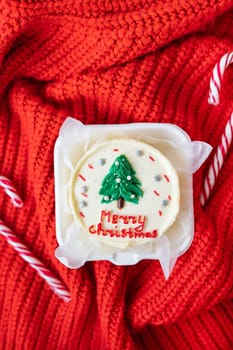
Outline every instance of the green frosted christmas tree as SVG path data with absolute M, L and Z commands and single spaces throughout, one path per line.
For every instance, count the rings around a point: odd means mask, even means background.
M 117 206 L 120 210 L 124 205 L 124 201 L 131 202 L 137 204 L 138 202 L 138 198 L 143 196 L 143 192 L 140 187 L 141 183 L 134 174 L 136 174 L 130 163 L 124 154 L 116 158 L 110 169 L 108 174 L 105 177 L 102 182 L 101 187 L 99 194 L 103 195 L 101 203 L 109 203 L 115 200 L 117 201 Z

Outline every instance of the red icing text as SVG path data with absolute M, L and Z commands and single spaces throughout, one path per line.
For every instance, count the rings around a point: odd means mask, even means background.
M 123 238 L 155 238 L 158 236 L 157 229 L 149 232 L 144 232 L 144 228 L 146 220 L 146 216 L 140 215 L 126 215 L 114 214 L 110 211 L 101 210 L 100 221 L 97 225 L 93 225 L 89 226 L 89 233 L 104 236 Z M 107 229 L 105 226 L 106 223 Z

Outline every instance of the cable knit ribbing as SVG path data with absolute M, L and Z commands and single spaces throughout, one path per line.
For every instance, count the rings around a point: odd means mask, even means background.
M 0 330 L 0 349 L 94 350 L 189 349 L 231 349 L 233 342 L 233 307 L 232 303 L 233 271 L 232 255 L 233 247 L 233 225 L 231 210 L 233 200 L 232 181 L 233 152 L 227 157 L 210 201 L 205 209 L 201 207 L 199 199 L 202 182 L 208 163 L 194 177 L 195 236 L 191 248 L 179 259 L 169 279 L 166 282 L 157 261 L 143 261 L 132 267 L 119 267 L 107 262 L 88 263 L 78 270 L 68 270 L 53 256 L 56 247 L 54 207 L 53 148 L 60 127 L 68 114 L 86 123 L 165 122 L 177 124 L 190 134 L 191 138 L 206 141 L 216 148 L 225 124 L 233 109 L 232 90 L 233 78 L 231 66 L 227 71 L 222 82 L 221 103 L 216 107 L 209 106 L 207 101 L 209 81 L 213 67 L 223 54 L 232 50 L 233 24 L 233 0 L 145 1 L 134 0 L 114 1 L 19 1 L 7 0 L 0 4 L 0 173 L 13 181 L 25 203 L 22 209 L 14 208 L 6 195 L 1 190 L 0 203 L 0 216 L 41 261 L 70 289 L 72 300 L 66 304 L 56 296 L 45 283 L 13 250 L 0 236 Z

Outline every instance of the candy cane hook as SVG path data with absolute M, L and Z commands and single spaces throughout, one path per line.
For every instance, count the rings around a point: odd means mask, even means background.
M 7 195 L 10 197 L 13 204 L 15 206 L 19 208 L 20 208 L 23 206 L 23 202 L 21 198 L 18 194 L 16 189 L 13 184 L 8 178 L 4 176 L 0 176 L 0 187 L 2 187 Z
M 23 243 L 21 243 L 17 236 L 14 234 L 10 228 L 6 226 L 2 220 L 0 220 L 0 233 L 14 249 L 21 257 L 24 260 L 43 278 L 53 291 L 58 296 L 63 300 L 67 302 L 70 301 L 70 294 L 64 284 L 53 275 L 50 270 L 46 268 L 44 264 L 37 259 Z
M 233 128 L 233 111 L 225 126 L 224 132 L 221 137 L 221 140 L 217 147 L 216 151 L 213 157 L 207 174 L 204 180 L 203 187 L 200 198 L 201 204 L 205 205 L 207 201 L 216 182 L 218 176 L 223 165 L 225 159 L 229 151 L 232 142 Z M 221 84 L 224 73 L 228 66 L 233 63 L 233 52 L 225 54 L 215 66 L 213 70 L 212 76 L 210 82 L 209 98 L 208 101 L 210 104 L 217 105 L 219 104 L 219 96 L 221 88 Z
M 208 102 L 213 105 L 218 105 L 220 100 L 219 96 L 221 88 L 221 84 L 224 73 L 227 68 L 233 61 L 233 51 L 229 53 L 225 54 L 215 66 L 213 70 L 212 76 L 210 80 L 210 86 Z

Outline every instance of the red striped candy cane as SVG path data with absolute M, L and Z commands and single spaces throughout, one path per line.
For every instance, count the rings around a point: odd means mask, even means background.
M 213 105 L 218 105 L 220 100 L 219 97 L 220 92 L 221 88 L 221 83 L 224 73 L 227 68 L 233 61 L 233 51 L 229 53 L 225 54 L 215 66 L 213 70 L 211 79 L 210 80 L 210 86 L 208 102 Z
M 66 302 L 70 301 L 70 294 L 62 282 L 55 277 L 45 266 L 45 265 L 36 258 L 33 255 L 30 251 L 25 245 L 21 243 L 17 236 L 14 234 L 10 228 L 6 226 L 2 220 L 0 220 L 0 233 L 14 249 L 32 268 L 36 270 L 39 275 L 44 279 L 56 295 Z
M 216 151 L 213 157 L 207 174 L 204 180 L 203 186 L 200 198 L 201 204 L 204 205 L 207 201 L 216 182 L 218 176 L 231 145 L 232 141 L 233 127 L 233 111 L 227 122 L 223 133 L 221 137 L 221 140 L 217 147 Z M 225 71 L 230 64 L 233 63 L 233 52 L 225 54 L 215 66 L 213 70 L 212 76 L 210 82 L 209 98 L 208 101 L 211 104 L 215 105 L 219 104 L 219 96 L 221 88 L 221 82 Z
M 8 178 L 4 176 L 0 176 L 0 187 L 2 187 L 7 195 L 10 197 L 13 204 L 15 206 L 19 208 L 20 208 L 23 206 L 23 202 L 12 183 Z

